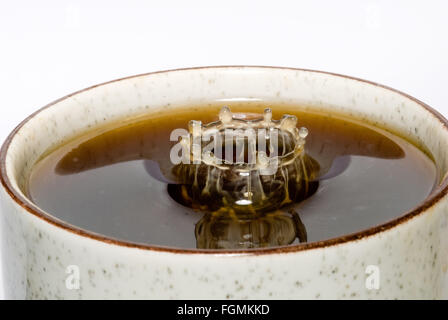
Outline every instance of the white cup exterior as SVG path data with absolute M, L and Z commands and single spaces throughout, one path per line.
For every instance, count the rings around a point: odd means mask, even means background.
M 2 260 L 7 298 L 22 299 L 321 299 L 341 299 L 448 298 L 448 206 L 446 173 L 448 169 L 448 131 L 446 119 L 422 103 L 400 92 L 366 81 L 323 72 L 286 68 L 234 66 L 185 69 L 146 74 L 113 81 L 83 90 L 56 101 L 30 117 L 13 132 L 2 149 L 0 201 Z M 194 103 L 203 106 L 211 100 L 260 99 L 268 104 L 277 102 L 294 103 L 310 109 L 342 113 L 389 129 L 406 136 L 433 155 L 442 182 L 423 204 L 398 219 L 359 233 L 317 243 L 249 252 L 213 252 L 167 249 L 119 242 L 78 229 L 50 216 L 34 206 L 22 192 L 31 168 L 42 153 L 69 138 L 93 127 L 126 118 Z

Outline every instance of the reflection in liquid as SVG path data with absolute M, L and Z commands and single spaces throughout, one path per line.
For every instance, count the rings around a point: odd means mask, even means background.
M 234 249 L 253 248 L 286 245 L 290 244 L 297 239 L 301 242 L 306 242 L 307 238 L 306 227 L 302 222 L 298 214 L 291 206 L 266 213 L 236 211 L 235 208 L 223 207 L 212 212 L 209 208 L 216 208 L 216 206 L 209 202 L 210 207 L 204 202 L 202 208 L 198 208 L 198 203 L 194 203 L 187 195 L 188 186 L 176 184 L 168 184 L 168 192 L 172 199 L 183 206 L 195 209 L 202 217 L 195 227 L 195 232 L 197 248 L 204 249 Z M 311 196 L 317 191 L 319 182 L 311 180 L 307 194 L 302 194 L 300 199 L 295 199 L 296 202 L 302 201 Z
M 247 215 L 245 216 L 241 215 L 237 216 L 224 213 L 205 214 L 200 221 L 196 224 L 195 231 L 197 242 L 197 248 L 202 249 L 242 249 L 289 245 L 297 239 L 301 242 L 307 242 L 307 237 L 306 230 L 298 214 L 294 210 L 286 211 L 282 211 L 278 210 L 261 216 Z

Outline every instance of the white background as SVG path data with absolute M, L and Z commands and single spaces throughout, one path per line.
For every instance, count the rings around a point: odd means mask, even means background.
M 247 64 L 298 67 L 330 71 L 354 76 L 385 84 L 410 94 L 448 115 L 448 91 L 446 87 L 448 46 L 448 0 L 409 1 L 340 0 L 336 1 L 259 1 L 194 1 L 48 1 L 12 1 L 0 0 L 0 141 L 4 140 L 9 132 L 23 119 L 38 108 L 73 91 L 101 82 L 129 75 L 165 69 L 194 66 Z M 0 299 L 2 294 L 0 277 Z

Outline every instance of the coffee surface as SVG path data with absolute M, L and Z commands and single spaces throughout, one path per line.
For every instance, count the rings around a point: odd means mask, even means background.
M 185 106 L 170 112 L 159 111 L 138 119 L 131 119 L 95 129 L 73 139 L 46 153 L 33 169 L 28 182 L 27 193 L 36 205 L 55 217 L 80 228 L 116 239 L 153 245 L 182 248 L 225 249 L 266 247 L 324 240 L 352 233 L 387 222 L 406 213 L 425 199 L 436 184 L 436 168 L 430 157 L 408 141 L 385 130 L 339 115 L 309 112 L 299 106 L 271 105 L 274 119 L 280 119 L 283 114 L 295 115 L 298 119 L 298 126 L 309 129 L 305 146 L 306 154 L 319 166 L 310 182 L 306 197 L 260 216 L 230 217 L 196 210 L 179 200 L 183 188 L 176 188 L 176 178 L 173 174 L 174 165 L 170 159 L 170 150 L 179 141 L 169 141 L 172 130 L 179 128 L 187 129 L 189 120 L 200 120 L 205 123 L 217 120 L 218 113 L 223 104 L 214 103 L 206 106 Z M 239 117 L 255 117 L 263 112 L 265 105 L 236 102 L 228 104 Z

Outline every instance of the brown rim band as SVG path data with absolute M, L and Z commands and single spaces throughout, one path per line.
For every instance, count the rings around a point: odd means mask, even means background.
M 27 118 L 12 131 L 1 148 L 0 157 L 0 179 L 3 186 L 11 198 L 24 209 L 35 216 L 42 219 L 51 224 L 81 236 L 111 244 L 133 248 L 171 253 L 202 254 L 216 254 L 221 255 L 236 254 L 254 255 L 293 252 L 321 248 L 358 240 L 392 228 L 403 223 L 420 214 L 434 205 L 448 193 L 448 177 L 444 178 L 423 203 L 399 217 L 381 225 L 350 234 L 326 240 L 279 247 L 236 250 L 213 250 L 173 248 L 143 244 L 119 240 L 82 229 L 62 221 L 50 215 L 39 208 L 21 194 L 14 189 L 10 180 L 6 173 L 6 156 L 13 138 L 27 122 L 40 112 L 55 105 L 59 102 L 77 94 L 94 88 L 123 80 L 161 73 L 202 69 L 235 68 L 259 68 L 300 71 L 318 73 L 354 80 L 382 88 L 399 94 L 415 102 L 428 111 L 440 122 L 444 129 L 448 131 L 448 121 L 438 112 L 424 103 L 400 91 L 369 81 L 349 76 L 328 72 L 305 69 L 280 67 L 235 65 L 237 66 L 216 66 L 175 69 L 141 74 L 122 78 L 95 85 L 78 91 L 61 98 L 45 106 Z

